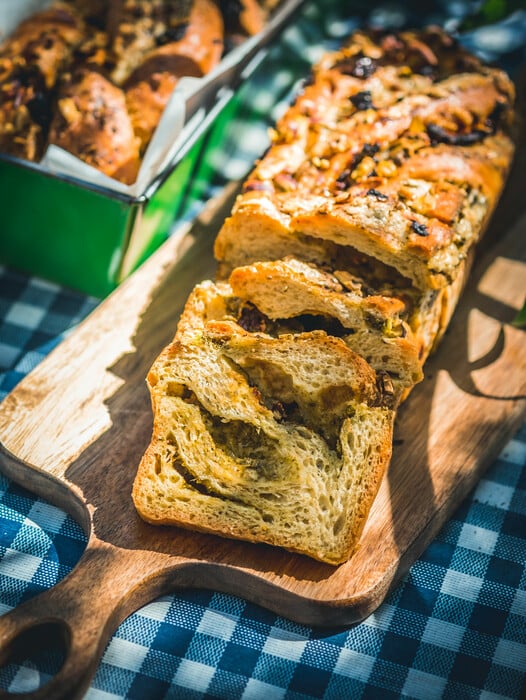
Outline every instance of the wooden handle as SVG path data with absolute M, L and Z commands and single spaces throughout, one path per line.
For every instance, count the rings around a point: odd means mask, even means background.
M 16 657 L 17 651 L 26 651 L 32 645 L 41 648 L 49 647 L 51 639 L 62 643 L 65 659 L 60 671 L 45 685 L 22 696 L 34 700 L 72 700 L 83 696 L 97 667 L 108 640 L 120 622 L 138 607 L 157 596 L 156 586 L 141 586 L 152 574 L 142 558 L 140 571 L 132 554 L 94 539 L 90 542 L 80 561 L 72 572 L 55 586 L 21 605 L 0 618 L 0 665 L 4 666 Z M 20 697 L 19 693 L 0 690 L 0 698 Z

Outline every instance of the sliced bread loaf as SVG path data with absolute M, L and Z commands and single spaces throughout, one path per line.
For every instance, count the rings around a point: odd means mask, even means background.
M 379 375 L 341 340 L 320 331 L 276 336 L 248 332 L 232 320 L 205 321 L 204 317 L 191 334 L 184 323 L 180 334 L 160 355 L 147 376 L 154 410 L 153 438 L 141 462 L 133 488 L 134 503 L 141 517 L 154 524 L 176 525 L 246 540 L 277 545 L 334 565 L 347 560 L 354 550 L 390 457 L 394 415 L 393 394 L 384 384 L 384 375 Z

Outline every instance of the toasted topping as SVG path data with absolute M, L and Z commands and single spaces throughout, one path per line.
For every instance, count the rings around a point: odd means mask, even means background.
M 511 161 L 513 146 L 511 132 L 514 87 L 503 72 L 483 65 L 438 29 L 431 28 L 420 32 L 357 32 L 342 50 L 326 56 L 313 70 L 313 78 L 275 127 L 272 146 L 251 173 L 245 196 L 239 199 L 233 214 L 250 214 L 249 189 L 260 192 L 256 206 L 292 236 L 308 236 L 344 246 L 351 246 L 397 269 L 420 289 L 444 287 L 457 277 L 470 247 L 481 233 L 484 221 L 496 202 Z

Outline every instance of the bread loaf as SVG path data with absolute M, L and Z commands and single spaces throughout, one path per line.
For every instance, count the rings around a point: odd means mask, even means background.
M 215 67 L 224 54 L 224 18 L 215 0 L 64 0 L 28 18 L 0 47 L 0 151 L 31 161 L 40 161 L 48 144 L 58 145 L 109 176 L 129 185 L 135 181 L 141 160 L 176 85 L 183 76 L 202 77 Z M 244 28 L 242 40 L 263 28 L 272 9 L 271 4 L 249 0 L 239 19 Z
M 236 538 L 277 545 L 336 565 L 352 555 L 390 457 L 392 422 L 398 405 L 422 377 L 425 361 L 447 328 L 469 269 L 476 244 L 499 197 L 512 156 L 512 85 L 503 72 L 484 66 L 437 29 L 416 32 L 356 33 L 345 48 L 322 59 L 309 82 L 277 124 L 271 148 L 256 165 L 215 241 L 219 281 L 199 284 L 189 297 L 172 344 L 162 352 L 148 376 L 154 416 L 153 438 L 140 464 L 132 492 L 137 511 L 146 522 L 187 527 Z

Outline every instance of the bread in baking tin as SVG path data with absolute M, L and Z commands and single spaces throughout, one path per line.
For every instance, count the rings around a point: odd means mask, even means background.
M 48 144 L 59 145 L 107 175 L 128 184 L 133 182 L 141 160 L 175 87 L 182 77 L 200 78 L 210 72 L 221 60 L 225 49 L 225 19 L 216 0 L 118 0 L 110 3 L 103 0 L 65 0 L 30 16 L 0 47 L 0 151 L 31 161 L 40 161 Z M 249 0 L 237 6 L 241 41 L 264 28 L 274 4 Z M 229 5 L 230 19 L 234 5 Z
M 267 4 L 258 0 L 219 0 L 219 6 L 223 15 L 225 24 L 225 37 L 229 46 L 234 46 L 240 43 L 248 37 L 255 35 L 262 30 L 265 25 L 268 18 L 269 10 Z

